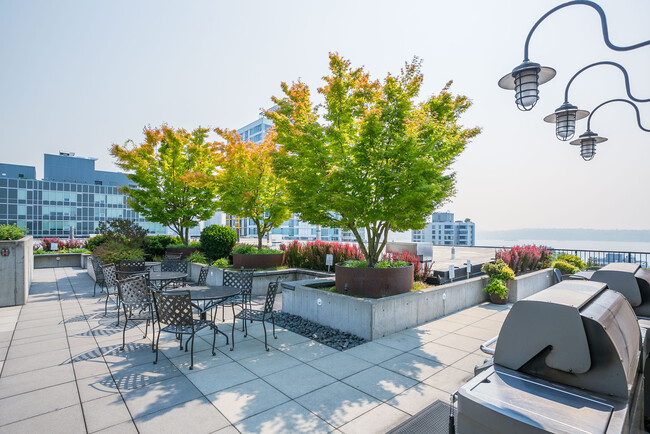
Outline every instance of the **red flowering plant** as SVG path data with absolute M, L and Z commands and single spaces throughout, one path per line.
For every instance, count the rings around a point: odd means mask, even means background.
M 552 258 L 552 252 L 543 246 L 528 245 L 522 246 L 514 246 L 510 248 L 505 248 L 496 252 L 495 259 L 501 259 L 517 274 L 528 271 L 532 271 L 548 267 Z
M 280 249 L 285 252 L 285 262 L 288 267 L 305 268 L 327 271 L 326 260 L 327 254 L 332 254 L 334 264 L 350 260 L 361 260 L 365 258 L 358 246 L 336 242 L 311 241 L 303 244 L 295 240 L 288 244 L 281 244 Z
M 419 257 L 407 251 L 396 252 L 389 250 L 382 256 L 382 261 L 388 260 L 394 262 L 401 261 L 413 264 L 414 268 L 414 280 L 423 282 L 432 274 L 432 263 L 429 261 L 423 263 L 419 261 Z

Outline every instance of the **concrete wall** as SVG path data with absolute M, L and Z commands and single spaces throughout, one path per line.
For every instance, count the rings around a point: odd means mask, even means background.
M 525 298 L 553 285 L 558 282 L 553 269 L 543 269 L 517 277 L 518 280 L 506 282 L 509 289 L 508 302 L 512 303 Z
M 321 279 L 283 283 L 283 312 L 297 315 L 315 322 L 349 332 L 368 340 L 374 340 L 439 318 L 465 308 L 479 304 L 488 300 L 488 294 L 483 291 L 487 282 L 487 276 L 479 277 L 408 293 L 379 299 L 368 299 L 352 297 L 320 290 L 316 286 L 334 286 L 334 279 Z M 517 285 L 510 295 L 516 301 L 555 284 L 552 270 L 543 270 L 518 277 Z
M 34 269 L 64 267 L 77 267 L 86 268 L 86 258 L 90 255 L 79 253 L 67 253 L 63 254 L 42 254 L 34 255 Z
M 0 256 L 0 307 L 19 305 L 24 305 L 27 301 L 30 287 L 32 282 L 34 262 L 33 261 L 33 239 L 30 235 L 17 240 L 6 240 L 0 241 L 0 250 L 9 253 L 5 256 Z

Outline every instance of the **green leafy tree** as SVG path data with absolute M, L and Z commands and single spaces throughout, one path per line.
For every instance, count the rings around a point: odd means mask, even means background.
M 130 140 L 123 146 L 113 145 L 111 152 L 120 167 L 128 172 L 127 176 L 136 186 L 123 186 L 122 191 L 129 196 L 129 205 L 150 221 L 160 223 L 169 227 L 179 236 L 184 244 L 188 244 L 190 228 L 198 225 L 199 221 L 208 219 L 217 211 L 216 195 L 215 168 L 217 161 L 214 144 L 206 141 L 209 130 L 200 127 L 189 133 L 183 129 L 175 130 L 164 125 L 159 129 L 144 128 L 145 140 L 141 145 L 136 145 Z
M 225 141 L 217 145 L 220 156 L 218 179 L 219 206 L 222 211 L 243 218 L 249 218 L 256 225 L 258 241 L 258 251 L 262 252 L 262 245 L 263 237 L 290 217 L 291 213 L 288 207 L 288 198 L 286 190 L 286 181 L 275 174 L 273 168 L 273 157 L 277 152 L 277 145 L 273 142 L 274 136 L 273 132 L 268 133 L 262 142 L 243 141 L 235 131 L 216 129 L 216 131 Z
M 300 81 L 291 85 L 282 82 L 283 98 L 272 98 L 279 108 L 267 111 L 265 115 L 275 122 L 276 142 L 282 146 L 275 159 L 275 168 L 280 176 L 286 179 L 291 199 L 291 208 L 309 223 L 351 230 L 371 267 L 375 265 L 386 243 L 389 230 L 423 229 L 427 216 L 454 194 L 455 178 L 449 167 L 464 149 L 468 141 L 481 131 L 477 128 L 464 129 L 459 123 L 459 116 L 471 106 L 470 100 L 463 96 L 451 96 L 449 82 L 440 93 L 417 103 L 422 81 L 421 63 L 417 58 L 407 64 L 398 76 L 388 75 L 383 82 L 373 81 L 363 68 L 352 68 L 350 62 L 335 54 L 330 54 L 330 75 L 324 77 L 325 85 L 317 91 L 324 97 L 322 118 L 311 100 L 309 87 Z M 364 229 L 368 240 L 361 237 Z

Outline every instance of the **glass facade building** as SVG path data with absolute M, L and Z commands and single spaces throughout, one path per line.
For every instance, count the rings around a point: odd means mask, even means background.
M 412 242 L 430 242 L 436 245 L 450 245 L 475 246 L 475 223 L 469 221 L 454 221 L 454 213 L 434 213 L 432 216 L 432 221 L 426 225 L 425 229 L 418 231 L 412 231 Z
M 149 222 L 127 206 L 126 196 L 118 191 L 120 187 L 127 184 L 128 180 L 123 173 L 99 171 L 94 168 L 96 160 L 77 157 L 72 153 L 61 153 L 57 155 L 44 154 L 44 178 L 37 181 L 34 167 L 0 163 L 0 224 L 14 224 L 27 229 L 34 238 L 53 237 L 66 237 L 70 235 L 70 228 L 73 228 L 75 237 L 85 238 L 96 232 L 99 222 L 115 218 L 123 218 L 133 220 L 152 234 L 165 234 L 165 227 L 160 224 Z

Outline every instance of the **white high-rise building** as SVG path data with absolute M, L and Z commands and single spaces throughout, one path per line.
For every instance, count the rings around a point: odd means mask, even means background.
M 433 213 L 431 222 L 422 230 L 412 232 L 411 238 L 413 242 L 429 242 L 438 245 L 450 245 L 475 246 L 475 224 L 468 219 L 455 221 L 453 213 L 443 212 L 445 213 Z

